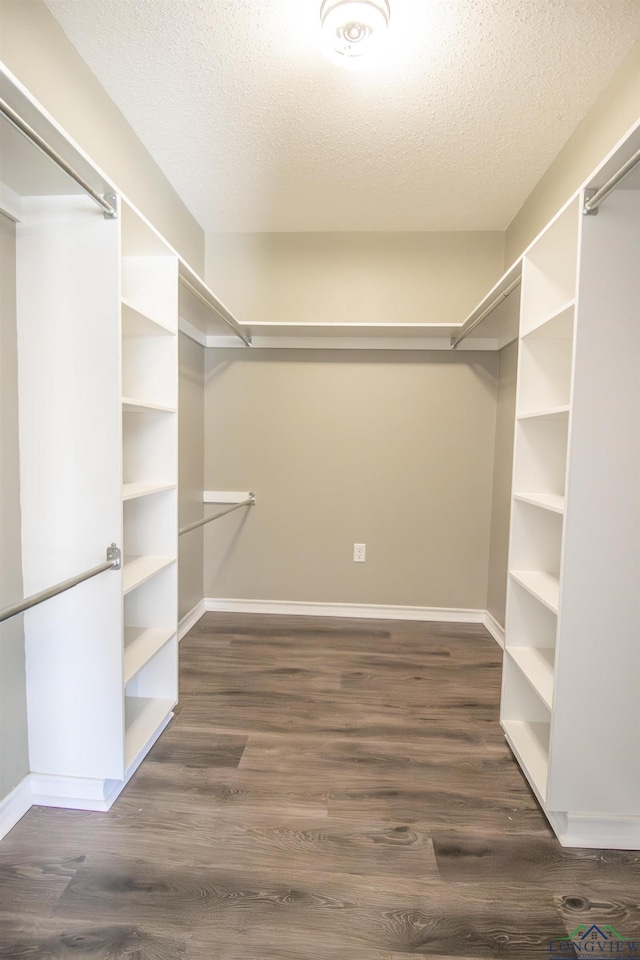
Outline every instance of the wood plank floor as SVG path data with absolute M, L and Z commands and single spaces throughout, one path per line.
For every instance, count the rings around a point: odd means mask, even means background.
M 108 814 L 33 808 L 0 845 L 0 957 L 7 960 L 37 957 L 100 960 L 401 960 L 416 956 L 508 959 L 549 957 L 549 940 L 570 934 L 579 923 L 611 924 L 622 937 L 640 936 L 640 854 L 563 849 L 558 845 L 506 746 L 498 724 L 501 651 L 481 626 L 207 614 L 181 643 L 181 698 L 176 717 Z

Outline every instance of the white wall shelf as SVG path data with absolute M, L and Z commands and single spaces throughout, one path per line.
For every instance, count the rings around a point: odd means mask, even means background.
M 569 413 L 569 404 L 564 404 L 558 406 L 533 410 L 525 413 L 518 413 L 517 420 L 529 420 L 533 419 L 538 420 L 567 420 Z
M 121 299 L 122 333 L 123 338 L 157 336 L 176 336 L 176 330 L 172 329 L 140 312 L 135 305 L 123 298 Z
M 539 695 L 547 707 L 551 710 L 553 702 L 554 668 L 555 658 L 555 648 L 535 647 L 524 647 L 512 646 L 507 649 L 509 654 Z
M 559 308 L 543 318 L 522 337 L 523 342 L 528 342 L 535 339 L 570 340 L 573 335 L 574 322 L 575 296 Z
M 124 627 L 124 685 L 126 686 L 137 674 L 175 635 L 170 629 L 135 627 Z
M 123 484 L 122 491 L 122 497 L 123 501 L 134 499 L 151 495 L 157 493 L 175 490 L 178 486 L 174 483 L 131 482 Z
M 127 775 L 138 764 L 141 754 L 146 753 L 148 744 L 153 741 L 158 730 L 164 727 L 171 717 L 176 701 L 171 699 L 161 698 L 132 697 L 127 696 L 125 700 L 125 766 Z
M 629 181 L 606 198 L 596 216 L 582 216 L 583 197 L 573 199 L 524 255 L 516 400 L 516 419 L 501 719 L 506 738 L 563 846 L 591 846 L 640 849 L 640 768 L 636 740 L 640 722 L 634 685 L 640 670 L 640 646 L 636 643 L 640 609 L 637 556 L 640 528 L 638 505 L 640 442 L 637 426 L 640 415 L 637 362 L 640 351 L 640 327 L 636 319 L 640 290 L 637 252 L 640 247 L 640 188 Z
M 560 514 L 564 514 L 565 506 L 565 497 L 558 494 L 513 493 L 513 498 L 518 501 Z
M 174 558 L 150 556 L 124 556 L 122 581 L 123 585 L 123 596 L 143 584 L 157 573 L 176 562 Z
M 559 605 L 559 577 L 540 571 L 510 571 L 510 576 L 535 598 L 545 605 L 548 609 L 557 614 Z
M 176 413 L 176 407 L 174 406 L 145 401 L 128 397 L 122 397 L 122 408 L 124 413 L 142 413 L 150 411 L 157 412 Z

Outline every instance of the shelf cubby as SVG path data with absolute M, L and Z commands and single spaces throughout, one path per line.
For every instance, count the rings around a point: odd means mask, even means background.
M 567 457 L 568 416 L 560 418 L 527 418 L 518 420 L 516 428 L 513 485 L 514 495 L 550 495 L 563 498 L 565 494 Z
M 519 501 L 513 503 L 511 522 L 511 548 L 509 564 L 511 570 L 539 571 L 555 577 L 559 576 L 561 554 L 563 519 L 561 515 L 550 511 L 540 510 L 531 504 Z
M 534 689 L 517 664 L 506 653 L 503 672 L 503 691 L 501 707 L 501 723 L 509 743 L 534 791 L 540 802 L 544 805 L 546 794 L 549 765 L 549 748 L 551 713 L 548 707 Z
M 149 317 L 138 309 L 135 304 L 123 297 L 121 303 L 122 339 L 126 340 L 133 337 L 176 337 L 176 328 L 170 328 Z
M 123 340 L 122 349 L 122 392 L 127 401 L 136 405 L 137 401 L 156 408 L 175 410 L 177 403 L 177 387 L 175 374 L 176 358 L 176 345 L 174 337 L 150 336 L 131 336 Z
M 169 720 L 176 701 L 171 698 L 159 698 L 126 696 L 125 701 L 125 768 L 127 776 L 135 769 L 148 750 L 159 731 L 164 727 Z
M 580 219 L 579 201 L 575 199 L 549 226 L 531 249 L 526 252 L 523 264 L 523 286 L 521 306 L 521 336 L 526 336 L 546 319 L 560 312 L 576 296 L 578 234 Z
M 177 473 L 177 447 L 176 416 L 174 412 L 138 408 L 134 411 L 124 408 L 123 415 L 123 483 L 158 483 L 175 484 Z
M 567 412 L 570 398 L 573 349 L 573 305 L 563 307 L 562 311 L 537 327 L 521 340 L 520 347 L 518 379 L 518 415 L 522 417 L 528 415 L 538 415 L 545 411 L 553 411 L 558 414 Z
M 506 650 L 527 678 L 547 707 L 551 710 L 553 703 L 554 677 L 557 628 L 557 615 L 521 584 L 517 579 L 511 578 L 508 585 L 506 642 Z
M 548 709 L 551 710 L 553 703 L 554 670 L 555 652 L 554 648 L 536 647 L 510 647 L 509 654 Z
M 177 331 L 177 262 L 174 256 L 124 256 L 122 260 L 121 281 L 121 297 L 128 310 L 132 310 L 168 331 Z
M 560 586 L 558 577 L 544 572 L 524 570 L 512 570 L 509 574 L 510 578 L 519 584 L 535 598 L 547 607 L 552 612 L 557 614 L 559 607 L 559 596 Z
M 128 500 L 123 503 L 123 542 L 125 555 L 150 555 L 175 557 L 177 552 L 177 514 L 176 489 L 155 493 L 145 497 Z
M 124 627 L 124 684 L 127 685 L 147 664 L 175 635 L 175 631 L 170 628 L 138 627 Z
M 539 585 L 536 591 L 535 578 L 530 581 L 530 586 L 525 586 L 520 579 L 523 575 L 526 580 L 526 574 L 512 574 L 508 587 L 507 614 L 507 648 L 516 647 L 555 649 L 557 630 L 557 617 L 550 606 L 557 606 L 558 581 L 551 577 L 551 583 Z M 544 605 L 540 602 L 543 595 L 548 602 Z
M 132 678 L 125 686 L 125 765 L 127 771 L 136 766 L 157 734 L 168 723 L 177 700 L 178 688 L 178 651 L 177 638 L 175 634 L 159 647 L 157 651 Z
M 177 615 L 177 580 L 175 563 L 166 563 L 160 571 L 156 570 L 152 579 L 139 585 L 135 590 L 129 592 L 124 599 L 124 628 L 151 628 L 175 632 Z

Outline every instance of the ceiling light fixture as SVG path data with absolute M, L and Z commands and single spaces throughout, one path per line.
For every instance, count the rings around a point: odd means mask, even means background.
M 378 50 L 388 26 L 390 15 L 390 8 L 388 0 L 323 0 L 320 10 L 320 18 L 327 51 L 335 61 L 335 53 L 339 55 L 339 62 L 350 64 Z

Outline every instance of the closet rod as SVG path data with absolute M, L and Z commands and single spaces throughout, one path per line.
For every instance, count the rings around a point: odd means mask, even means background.
M 218 513 L 193 522 L 180 528 L 178 532 L 180 536 L 187 532 L 197 528 L 226 515 L 242 507 L 255 504 L 256 500 L 255 493 L 250 493 L 249 498 L 232 506 L 225 510 Z
M 180 275 L 179 282 L 186 288 L 209 309 L 215 312 L 220 319 L 244 342 L 247 347 L 252 345 L 251 338 L 244 335 L 231 315 L 226 316 L 224 312 L 218 307 L 205 298 L 191 282 L 184 277 Z
M 43 153 L 67 173 L 103 210 L 106 217 L 113 219 L 117 218 L 117 210 L 115 206 L 94 190 L 86 180 L 18 114 L 14 111 L 6 101 L 0 98 L 0 113 L 25 137 L 30 141 Z
M 608 195 L 635 167 L 640 161 L 640 149 L 600 188 L 587 199 L 582 210 L 584 215 L 592 215 L 596 214 L 599 206 Z
M 114 544 L 107 548 L 107 561 L 81 574 L 66 580 L 50 588 L 46 589 L 0 611 L 0 623 L 5 621 L 99 574 L 109 569 L 121 569 L 121 556 L 120 549 Z
M 521 283 L 521 276 L 518 276 L 486 309 L 479 317 L 474 320 L 466 330 L 456 337 L 452 337 L 451 342 L 451 349 L 454 349 L 505 299 L 509 296 L 512 291 Z

